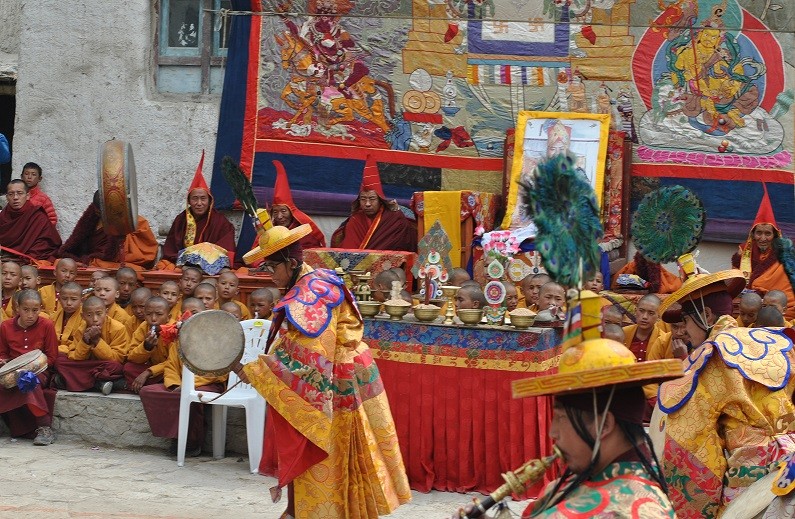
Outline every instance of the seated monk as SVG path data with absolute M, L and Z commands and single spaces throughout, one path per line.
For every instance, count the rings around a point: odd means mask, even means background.
M 175 218 L 163 246 L 162 257 L 156 268 L 166 270 L 176 270 L 175 263 L 180 252 L 184 248 L 208 241 L 226 250 L 231 264 L 234 256 L 235 246 L 235 231 L 233 226 L 223 214 L 213 208 L 214 200 L 202 174 L 202 167 L 204 154 L 200 162 L 188 191 L 186 209 Z
M 6 195 L 9 204 L 0 212 L 0 244 L 4 250 L 13 254 L 48 264 L 49 260 L 53 259 L 58 249 L 61 245 L 61 239 L 55 227 L 49 219 L 44 209 L 29 202 L 28 188 L 22 180 L 16 179 L 9 182 Z
M 401 212 L 395 201 L 387 202 L 382 186 L 376 163 L 368 157 L 365 168 L 359 196 L 353 204 L 352 213 L 332 235 L 331 246 L 346 249 L 365 249 L 411 251 L 417 251 L 417 232 L 415 224 Z
M 782 234 L 776 223 L 775 218 L 765 184 L 763 198 L 754 222 L 746 241 L 732 258 L 732 267 L 742 270 L 748 281 L 746 288 L 755 291 L 763 296 L 770 290 L 779 290 L 785 293 L 788 301 L 784 314 L 786 320 L 795 319 L 795 297 L 792 281 L 785 271 L 781 261 L 782 245 L 780 241 Z
M 294 203 L 286 171 L 280 161 L 274 159 L 273 163 L 276 169 L 276 178 L 274 186 L 273 199 L 270 214 L 273 226 L 281 226 L 291 229 L 303 224 L 310 224 L 312 232 L 300 240 L 303 249 L 326 247 L 326 241 L 323 233 L 312 219 L 298 208 Z M 238 256 L 238 266 L 242 266 L 242 254 L 258 247 L 254 241 L 256 237 L 253 227 L 244 223 L 238 243 L 239 252 Z M 257 267 L 255 262 L 251 267 Z
M 660 265 L 649 261 L 637 251 L 633 259 L 629 262 L 616 273 L 613 278 L 611 287 L 617 287 L 616 281 L 621 274 L 633 274 L 638 276 L 645 280 L 649 283 L 649 292 L 666 294 L 673 293 L 681 287 L 682 283 L 678 276 L 670 272 Z
M 71 258 L 81 266 L 87 266 L 111 269 L 118 269 L 122 264 L 140 271 L 151 267 L 157 255 L 158 243 L 146 219 L 139 215 L 135 232 L 122 236 L 110 236 L 104 231 L 100 210 L 99 191 L 95 191 L 92 203 L 88 206 L 78 221 L 71 235 L 58 251 L 58 256 Z

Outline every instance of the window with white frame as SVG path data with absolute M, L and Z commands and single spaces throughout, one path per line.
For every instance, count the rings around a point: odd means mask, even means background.
M 231 9 L 231 0 L 160 0 L 159 5 L 156 41 L 157 50 L 156 54 L 157 66 L 156 84 L 159 92 L 194 94 L 220 94 L 222 89 L 229 23 L 218 13 L 222 9 Z

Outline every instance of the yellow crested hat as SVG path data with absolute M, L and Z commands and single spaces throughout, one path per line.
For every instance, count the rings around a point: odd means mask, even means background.
M 740 294 L 745 287 L 746 281 L 742 271 L 737 269 L 731 269 L 709 274 L 699 273 L 699 268 L 692 253 L 687 253 L 677 259 L 681 275 L 684 279 L 682 287 L 664 299 L 659 308 L 660 315 L 675 303 L 680 303 L 686 298 L 691 299 L 697 296 L 704 296 L 713 292 L 726 291 L 733 298 Z
M 258 248 L 248 252 L 243 257 L 243 261 L 248 265 L 261 261 L 278 251 L 296 242 L 311 233 L 312 227 L 306 223 L 292 229 L 282 226 L 274 226 L 264 232 L 260 233 L 259 238 Z
M 512 383 L 513 398 L 573 394 L 610 386 L 629 387 L 661 382 L 681 377 L 684 373 L 681 360 L 677 359 L 637 362 L 634 354 L 620 342 L 600 337 L 601 303 L 599 295 L 589 291 L 582 291 L 579 296 L 579 300 L 570 305 L 569 322 L 569 329 L 564 337 L 563 350 L 558 363 L 558 372 L 554 374 L 518 380 Z M 572 335 L 572 323 L 576 323 L 579 319 L 580 325 L 576 326 L 580 331 L 579 340 L 565 339 Z

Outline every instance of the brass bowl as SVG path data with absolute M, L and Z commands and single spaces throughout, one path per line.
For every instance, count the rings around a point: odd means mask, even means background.
M 400 305 L 384 304 L 385 310 L 390 317 L 391 320 L 401 320 L 408 312 L 411 307 L 410 305 Z
M 483 309 L 460 309 L 456 311 L 458 317 L 465 325 L 476 325 L 480 323 L 483 317 Z
M 432 322 L 437 319 L 440 313 L 441 308 L 432 304 L 433 308 L 419 308 L 419 305 L 414 307 L 414 315 L 418 321 L 425 322 Z
M 528 328 L 533 325 L 535 319 L 535 315 L 510 315 L 511 324 L 518 329 L 524 329 Z
M 365 317 L 374 317 L 380 312 L 381 308 L 381 303 L 374 301 L 358 301 L 358 305 L 360 313 Z

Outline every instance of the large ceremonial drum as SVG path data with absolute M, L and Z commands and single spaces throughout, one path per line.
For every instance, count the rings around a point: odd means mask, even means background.
M 227 312 L 220 310 L 210 310 L 196 314 L 183 323 L 179 332 L 179 356 L 187 368 L 196 375 L 207 376 L 219 376 L 229 373 L 234 365 L 242 358 L 244 351 L 245 338 L 243 329 L 238 320 Z
M 101 144 L 98 160 L 98 181 L 100 197 L 100 208 L 103 225 L 106 234 L 114 236 L 123 236 L 136 231 L 138 216 L 136 176 L 132 150 L 131 145 L 123 141 L 114 139 Z
M 40 350 L 33 350 L 11 360 L 0 368 L 0 385 L 7 389 L 15 387 L 21 373 L 28 371 L 38 374 L 47 369 L 48 365 L 46 355 Z

